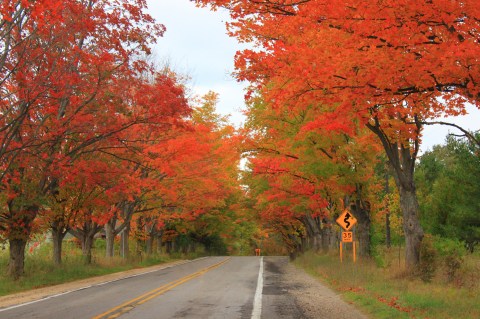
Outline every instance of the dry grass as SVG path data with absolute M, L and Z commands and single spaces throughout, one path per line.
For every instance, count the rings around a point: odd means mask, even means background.
M 425 283 L 412 274 L 405 272 L 403 256 L 403 251 L 398 252 L 398 248 L 383 251 L 380 257 L 381 261 L 367 260 L 359 260 L 355 265 L 349 257 L 341 264 L 338 255 L 319 255 L 312 253 L 308 253 L 300 257 L 295 263 L 342 293 L 346 299 L 353 302 L 359 306 L 373 318 L 433 318 L 437 319 L 458 318 L 472 319 L 480 317 L 480 284 L 478 278 L 478 274 L 480 270 L 480 255 L 471 255 L 466 257 L 464 264 L 452 282 L 448 282 L 443 268 L 439 269 L 431 283 Z M 382 267 L 377 266 L 382 263 Z

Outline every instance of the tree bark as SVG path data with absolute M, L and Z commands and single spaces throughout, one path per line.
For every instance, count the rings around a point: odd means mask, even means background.
M 320 250 L 321 246 L 321 231 L 320 226 L 319 217 L 314 217 L 309 213 L 307 212 L 302 219 L 302 223 L 303 223 L 307 231 L 307 234 L 309 238 L 309 248 L 313 248 L 316 252 Z
M 389 207 L 387 207 L 387 211 L 385 219 L 386 236 L 385 241 L 386 239 L 386 246 L 387 248 L 391 248 L 391 236 L 390 217 L 390 212 Z M 388 165 L 386 163 L 385 168 L 385 194 L 388 195 L 390 194 L 389 179 L 388 169 Z
M 387 248 L 391 248 L 391 234 L 390 217 L 390 212 L 387 212 L 386 215 L 385 223 L 386 231 L 386 239 L 385 237 L 386 242 L 386 246 Z
M 413 183 L 413 176 L 412 179 L 412 184 L 413 188 L 400 188 L 400 204 L 403 215 L 403 226 L 406 243 L 406 264 L 408 270 L 418 265 L 420 258 L 420 248 L 424 233 L 419 221 L 418 214 L 419 207 Z
M 323 253 L 328 253 L 330 250 L 332 246 L 332 240 L 333 236 L 332 233 L 333 233 L 331 224 L 328 220 L 324 219 L 322 223 L 321 234 L 320 232 L 321 238 L 321 249 Z
M 419 209 L 414 180 L 414 175 L 415 163 L 419 149 L 420 142 L 419 137 L 421 128 L 421 124 L 415 116 L 417 137 L 401 142 L 396 139 L 391 139 L 388 134 L 383 131 L 377 118 L 374 119 L 374 123 L 367 124 L 368 128 L 378 136 L 381 141 L 388 158 L 394 174 L 395 182 L 400 194 L 400 205 L 403 217 L 403 224 L 406 246 L 405 253 L 406 265 L 407 271 L 414 271 L 418 265 L 420 260 L 420 248 L 424 233 L 419 221 L 418 214 Z
M 94 239 L 93 236 L 88 234 L 89 235 L 84 236 L 81 241 L 82 253 L 82 254 L 84 258 L 84 262 L 87 264 L 91 264 L 92 262 L 92 248 Z
M 120 252 L 122 257 L 128 259 L 130 254 L 129 253 L 129 244 L 130 224 L 130 220 L 126 225 L 124 230 L 121 232 L 120 247 Z
M 86 264 L 92 264 L 92 249 L 95 235 L 103 228 L 93 221 L 83 222 L 83 228 L 70 229 L 69 232 L 78 239 L 79 239 L 81 243 L 82 253 L 84 260 Z
M 150 234 L 149 235 L 146 241 L 146 245 L 145 252 L 147 256 L 148 256 L 152 255 L 153 251 L 154 239 L 154 235 Z
M 14 280 L 18 280 L 24 273 L 25 248 L 27 243 L 26 239 L 10 239 L 9 242 L 10 246 L 9 251 L 8 275 L 12 277 Z
M 105 229 L 106 239 L 105 237 L 106 243 L 106 258 L 110 258 L 114 256 L 114 248 L 115 232 L 114 228 L 111 223 L 111 221 L 110 221 L 105 224 Z
M 356 187 L 356 198 L 354 202 L 350 204 L 351 209 L 353 214 L 357 219 L 356 232 L 356 239 L 358 242 L 358 252 L 357 250 L 359 256 L 370 256 L 371 252 L 371 245 L 370 228 L 371 224 L 369 204 L 363 200 L 362 191 L 362 186 L 357 184 Z
M 28 239 L 30 236 L 33 222 L 38 213 L 38 207 L 36 206 L 24 207 L 18 208 L 13 201 L 9 201 L 8 206 L 9 214 L 12 216 L 8 226 L 8 230 L 9 254 L 9 258 L 7 274 L 15 280 L 18 280 L 24 273 L 25 250 Z
M 356 217 L 358 222 L 356 226 L 356 240 L 358 243 L 358 248 L 357 252 L 359 256 L 370 256 L 371 250 L 371 244 L 370 231 L 371 221 L 369 217 L 368 212 L 361 208 L 356 207 L 352 207 L 352 214 Z
M 163 253 L 162 248 L 162 244 L 163 230 L 161 230 L 156 236 L 157 241 L 156 245 L 157 245 L 156 249 L 158 254 L 159 254 Z
M 62 250 L 63 242 L 64 238 L 68 231 L 65 227 L 58 223 L 54 222 L 51 226 L 52 237 L 53 245 L 53 260 L 54 264 L 58 266 L 62 263 Z

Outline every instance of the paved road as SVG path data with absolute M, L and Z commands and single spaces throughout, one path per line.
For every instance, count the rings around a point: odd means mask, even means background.
M 195 260 L 184 264 L 138 276 L 83 289 L 36 302 L 3 309 L 0 309 L 0 318 L 50 318 L 75 319 L 79 318 L 108 319 L 120 318 L 124 319 L 137 318 L 251 318 L 303 318 L 301 312 L 289 296 L 286 288 L 281 286 L 277 278 L 279 274 L 278 268 L 287 261 L 284 257 L 209 257 Z

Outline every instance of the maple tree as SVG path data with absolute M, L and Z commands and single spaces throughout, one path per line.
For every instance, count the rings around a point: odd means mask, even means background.
M 44 207 L 42 198 L 56 192 L 64 169 L 88 151 L 90 147 L 101 140 L 113 139 L 116 134 L 150 118 L 144 114 L 136 114 L 127 108 L 128 101 L 119 102 L 120 82 L 127 79 L 134 80 L 137 73 L 145 71 L 147 65 L 136 58 L 142 52 L 149 53 L 149 45 L 164 32 L 163 26 L 155 24 L 152 18 L 142 12 L 146 5 L 142 1 L 126 0 L 113 2 L 105 1 L 45 1 L 30 2 L 3 1 L 1 7 L 3 30 L 2 62 L 1 66 L 2 88 L 2 151 L 0 151 L 2 191 L 6 193 L 7 200 L 2 213 L 4 233 L 10 244 L 9 272 L 15 279 L 23 273 L 24 253 L 25 245 L 30 233 L 32 223 Z
M 246 126 L 248 138 L 245 146 L 249 153 L 253 177 L 248 184 L 258 201 L 257 208 L 261 213 L 263 221 L 280 232 L 292 250 L 304 247 L 310 240 L 314 249 L 329 249 L 331 223 L 340 212 L 348 206 L 358 218 L 357 236 L 361 244 L 359 252 L 363 255 L 369 255 L 370 240 L 369 233 L 370 223 L 369 192 L 374 163 L 378 154 L 378 146 L 372 143 L 372 135 L 364 128 L 349 136 L 339 129 L 335 130 L 331 127 L 311 127 L 307 125 L 321 107 L 313 107 L 297 112 L 286 109 L 273 109 L 263 102 L 255 102 L 247 110 L 248 119 Z M 291 236 L 301 235 L 302 243 L 297 245 Z M 288 234 L 288 228 L 293 234 Z
M 274 105 L 285 105 L 293 109 L 303 109 L 316 101 L 335 106 L 331 111 L 318 114 L 311 124 L 341 126 L 348 130 L 351 122 L 363 124 L 373 132 L 381 142 L 394 171 L 404 220 L 407 267 L 413 267 L 418 263 L 420 244 L 423 237 L 423 231 L 418 219 L 418 206 L 413 175 L 424 123 L 441 115 L 459 115 L 465 112 L 465 103 L 470 102 L 478 107 L 480 66 L 478 59 L 479 18 L 480 12 L 476 1 L 365 1 L 284 0 L 262 1 L 197 0 L 197 4 L 227 7 L 233 18 L 229 31 L 241 40 L 253 42 L 257 47 L 238 53 L 236 60 L 239 79 L 250 80 L 268 101 Z
M 211 92 L 202 97 L 193 111 L 190 124 L 192 129 L 176 139 L 169 142 L 167 149 L 174 154 L 170 159 L 170 164 L 173 174 L 165 180 L 165 188 L 170 190 L 168 201 L 174 208 L 173 212 L 166 217 L 178 234 L 185 234 L 190 232 L 197 241 L 204 242 L 217 235 L 221 235 L 221 231 L 227 222 L 235 218 L 232 197 L 237 196 L 240 189 L 238 183 L 238 164 L 240 156 L 237 145 L 238 141 L 233 127 L 229 124 L 226 116 L 219 115 L 214 108 L 218 102 L 218 94 Z M 170 235 L 169 242 L 173 239 Z
M 144 171 L 142 179 L 135 183 L 142 191 L 132 197 L 135 192 L 125 192 L 131 199 L 122 201 L 116 210 L 120 215 L 115 215 L 107 223 L 107 248 L 112 246 L 108 244 L 108 239 L 121 232 L 121 251 L 128 255 L 129 249 L 127 245 L 132 222 L 134 236 L 137 240 L 137 249 L 144 247 L 147 254 L 151 254 L 155 237 L 159 245 L 165 244 L 170 253 L 174 242 L 181 243 L 183 248 L 187 250 L 188 238 L 201 242 L 214 235 L 220 233 L 221 224 L 219 220 L 225 222 L 230 219 L 223 216 L 232 204 L 225 201 L 239 188 L 235 178 L 237 174 L 238 151 L 235 151 L 235 137 L 233 128 L 229 125 L 226 117 L 218 115 L 215 111 L 218 95 L 211 92 L 201 99 L 200 106 L 194 107 L 192 114 L 183 114 L 183 122 L 177 120 L 177 126 L 164 131 L 155 138 L 152 129 L 145 132 L 149 134 L 148 142 L 142 147 L 143 151 L 138 154 L 138 160 L 142 162 L 142 167 L 149 170 Z

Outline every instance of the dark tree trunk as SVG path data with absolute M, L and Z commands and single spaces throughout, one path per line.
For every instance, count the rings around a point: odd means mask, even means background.
M 23 239 L 10 239 L 9 242 L 10 245 L 9 254 L 8 275 L 12 277 L 14 280 L 18 280 L 24 273 L 25 248 L 27 243 L 27 241 Z
M 157 253 L 161 254 L 163 252 L 162 249 L 162 244 L 163 230 L 161 230 L 156 236 Z
M 358 242 L 358 249 L 357 251 L 359 256 L 370 256 L 371 250 L 371 244 L 370 229 L 371 225 L 370 214 L 370 209 L 368 203 L 363 200 L 362 191 L 362 186 L 357 184 L 356 187 L 356 198 L 354 202 L 350 204 L 351 209 L 353 214 L 357 219 L 357 225 L 355 226 L 356 232 L 356 239 Z
M 105 237 L 106 243 L 106 258 L 110 258 L 114 256 L 114 247 L 115 235 L 116 237 L 114 226 L 111 226 L 115 224 L 116 220 L 115 218 L 115 221 L 110 221 L 105 224 L 105 231 L 106 239 Z
M 424 233 L 419 221 L 418 214 L 419 208 L 416 193 L 414 178 L 415 161 L 419 150 L 419 140 L 418 136 L 422 127 L 416 116 L 415 118 L 417 137 L 403 142 L 393 139 L 383 131 L 380 125 L 379 120 L 375 118 L 375 123 L 366 124 L 368 128 L 379 137 L 385 150 L 394 173 L 395 182 L 400 194 L 400 205 L 403 217 L 403 223 L 406 245 L 405 254 L 407 271 L 414 271 L 420 260 L 420 248 Z
M 130 223 L 129 221 L 125 228 L 121 233 L 120 246 L 120 252 L 122 257 L 128 259 L 130 254 L 129 253 L 129 241 L 130 227 Z
M 61 223 L 55 222 L 51 225 L 52 238 L 53 246 L 53 260 L 54 264 L 58 266 L 62 263 L 62 250 L 63 242 L 64 238 L 68 231 Z
M 417 198 L 415 192 L 415 188 L 407 189 L 402 187 L 400 190 L 400 204 L 403 214 L 403 220 L 404 218 L 403 226 L 406 242 L 406 264 L 407 268 L 411 269 L 417 265 L 418 265 L 420 258 L 420 248 L 424 233 L 422 228 L 419 222 L 418 213 L 419 208 Z
M 166 250 L 167 254 L 171 254 L 174 250 L 175 248 L 174 241 L 167 241 L 166 244 Z
M 16 208 L 13 201 L 8 201 L 8 209 L 11 216 L 10 226 L 8 224 L 9 234 L 8 238 L 9 246 L 9 258 L 7 274 L 15 280 L 17 280 L 24 274 L 25 252 L 26 245 L 31 233 L 32 224 L 38 213 L 38 207 L 32 206 L 22 209 Z
M 386 243 L 386 247 L 389 248 L 391 247 L 391 236 L 390 217 L 390 211 L 388 206 L 387 208 L 387 212 L 385 218 L 386 238 L 385 236 Z M 386 163 L 385 168 L 385 194 L 388 195 L 390 194 L 389 181 L 388 166 Z
M 146 244 L 144 239 L 145 223 L 145 219 L 141 216 L 137 219 L 136 223 L 136 227 L 137 226 L 135 235 L 136 239 L 136 256 L 141 257 L 145 249 L 144 248 Z
M 320 232 L 321 238 L 321 248 L 322 252 L 327 253 L 329 252 L 333 245 L 332 242 L 333 236 L 332 225 L 328 220 L 324 219 L 322 223 L 321 234 Z
M 146 241 L 146 246 L 145 251 L 146 255 L 151 256 L 153 252 L 154 236 L 150 235 L 149 235 Z
M 306 213 L 304 217 L 302 218 L 302 222 L 306 228 L 309 241 L 309 248 L 313 248 L 316 252 L 320 250 L 321 246 L 321 228 L 320 221 L 319 217 L 313 217 L 310 213 Z
M 371 251 L 370 229 L 371 223 L 368 212 L 364 209 L 352 206 L 352 211 L 353 215 L 357 218 L 356 233 L 356 239 L 355 239 L 358 243 L 358 248 L 357 252 L 359 256 L 369 256 Z
M 129 232 L 127 234 L 127 238 L 124 237 L 124 233 L 129 230 L 130 222 L 135 210 L 136 202 L 123 201 L 117 204 L 117 208 L 118 208 L 122 217 L 123 221 L 122 223 L 118 223 L 118 215 L 116 214 L 105 224 L 106 240 L 106 257 L 110 258 L 114 256 L 114 247 L 115 239 L 118 234 L 121 234 L 120 249 L 120 255 L 124 257 L 128 257 L 128 238 Z M 124 248 L 124 242 L 127 246 Z M 127 252 L 125 256 L 124 256 L 124 252 Z M 129 228 L 127 231 L 126 228 Z
M 386 239 L 385 237 L 386 242 L 386 246 L 387 248 L 391 248 L 391 235 L 390 218 L 390 214 L 388 211 L 386 214 L 385 224 L 386 230 Z
M 95 235 L 103 228 L 93 221 L 83 222 L 83 228 L 70 229 L 69 232 L 78 239 L 79 239 L 81 243 L 82 253 L 84 260 L 85 264 L 92 264 L 92 249 Z
M 90 235 L 88 234 L 81 239 L 82 254 L 84 258 L 84 262 L 87 264 L 91 264 L 92 262 L 92 248 L 94 240 L 94 235 Z

